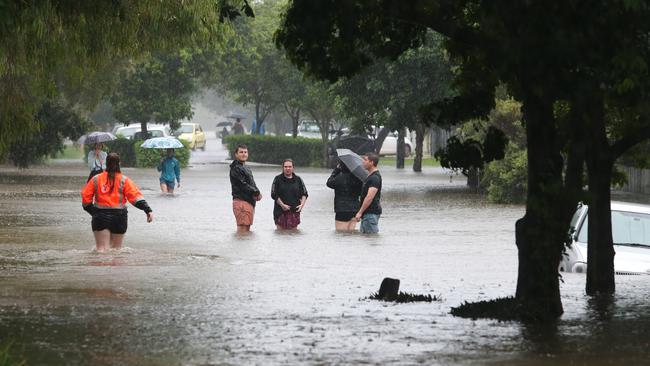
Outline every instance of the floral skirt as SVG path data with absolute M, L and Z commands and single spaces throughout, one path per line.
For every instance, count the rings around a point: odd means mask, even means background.
M 283 229 L 293 229 L 297 227 L 300 223 L 300 213 L 298 212 L 284 211 L 275 221 L 276 225 L 279 225 Z

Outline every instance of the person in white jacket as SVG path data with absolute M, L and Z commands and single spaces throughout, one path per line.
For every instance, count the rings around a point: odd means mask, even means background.
M 87 182 L 94 176 L 106 170 L 106 163 L 107 153 L 101 149 L 103 149 L 103 143 L 96 143 L 93 150 L 90 150 L 88 154 L 88 165 L 90 172 Z

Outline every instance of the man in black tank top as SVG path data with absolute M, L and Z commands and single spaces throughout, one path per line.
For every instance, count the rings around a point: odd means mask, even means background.
M 362 156 L 364 168 L 369 172 L 369 176 L 364 183 L 361 195 L 361 207 L 355 216 L 356 220 L 361 222 L 359 230 L 363 233 L 379 233 L 379 228 L 378 223 L 382 210 L 380 202 L 381 197 L 382 179 L 377 167 L 379 159 L 378 155 L 374 153 L 368 153 Z

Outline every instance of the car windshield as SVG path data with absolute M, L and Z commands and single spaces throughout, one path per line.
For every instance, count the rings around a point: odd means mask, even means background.
M 183 133 L 192 133 L 193 131 L 193 126 L 190 124 L 183 124 L 185 125 L 181 125 L 180 132 Z
M 612 231 L 613 241 L 615 245 L 625 245 L 646 246 L 650 247 L 650 215 L 636 212 L 616 211 L 612 211 Z M 578 239 L 581 242 L 587 242 L 588 238 L 587 232 L 588 230 L 588 222 L 586 216 L 583 226 L 582 225 Z

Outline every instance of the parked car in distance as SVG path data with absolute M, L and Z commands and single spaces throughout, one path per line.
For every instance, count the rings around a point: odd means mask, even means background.
M 319 126 L 317 122 L 312 120 L 302 120 L 298 126 L 297 136 L 300 137 L 316 139 L 322 139 L 322 135 Z M 333 140 L 337 135 L 341 134 L 345 134 L 349 133 L 349 129 L 343 127 L 338 130 L 335 129 L 333 125 L 330 124 L 329 136 L 329 140 Z M 290 133 L 286 133 L 285 135 L 290 137 L 294 134 Z
M 612 234 L 615 252 L 614 261 L 614 272 L 619 275 L 630 274 L 650 274 L 650 206 L 646 205 L 617 202 L 611 202 Z M 573 241 L 571 245 L 563 256 L 560 265 L 559 271 L 585 273 L 587 269 L 588 215 L 588 206 L 582 204 L 576 211 L 571 222 Z
M 171 136 L 171 129 L 167 126 L 147 126 L 147 135 L 140 131 L 134 133 L 132 138 L 135 140 L 145 140 L 149 138 L 162 137 L 167 137 Z
M 397 134 L 390 132 L 386 137 L 382 145 L 379 155 L 397 155 Z M 405 156 L 410 156 L 413 150 L 412 143 L 408 137 L 404 137 L 405 149 Z
M 115 128 L 113 134 L 119 137 L 120 136 L 124 137 L 128 139 L 145 139 L 144 135 L 138 133 L 141 132 L 141 126 L 139 123 L 135 123 L 127 126 L 122 126 Z M 171 136 L 171 131 L 169 126 L 158 124 L 150 124 L 146 126 L 150 136 L 145 138 L 156 137 L 164 137 Z
M 200 148 L 205 151 L 206 143 L 206 138 L 205 133 L 202 128 L 200 124 L 196 123 L 186 122 L 188 123 L 182 123 L 180 128 L 175 131 L 175 135 L 180 139 L 188 141 L 189 145 L 192 150 L 196 150 L 196 148 Z
M 128 139 L 132 139 L 135 133 L 140 131 L 142 127 L 138 124 L 133 124 L 131 125 L 118 127 L 118 128 L 114 130 L 113 134 L 118 137 L 122 136 Z

